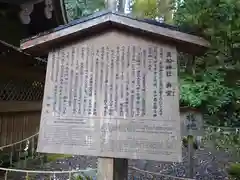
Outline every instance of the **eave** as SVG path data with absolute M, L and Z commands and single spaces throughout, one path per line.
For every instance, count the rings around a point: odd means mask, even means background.
M 37 1 L 35 0 L 0 0 L 0 3 L 12 4 L 13 5 L 18 5 L 33 1 Z
M 157 41 L 163 41 L 170 44 L 174 44 L 180 51 L 189 53 L 197 55 L 204 53 L 209 46 L 210 46 L 209 42 L 201 37 L 194 35 L 182 32 L 173 28 L 166 27 L 161 25 L 162 24 L 157 25 L 141 20 L 135 19 L 131 17 L 121 14 L 114 12 L 104 12 L 102 13 L 97 13 L 91 16 L 77 20 L 67 25 L 56 28 L 51 31 L 43 33 L 39 35 L 22 41 L 20 48 L 25 51 L 26 51 L 35 55 L 39 55 L 46 54 L 51 49 L 56 47 L 60 44 L 64 44 L 68 42 L 84 36 L 90 36 L 95 33 L 102 32 L 106 30 L 110 30 L 116 28 L 123 31 L 128 31 L 133 33 L 150 37 L 154 37 Z

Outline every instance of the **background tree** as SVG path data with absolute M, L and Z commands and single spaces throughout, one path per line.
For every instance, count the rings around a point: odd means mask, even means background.
M 240 10 L 240 2 L 237 0 L 214 0 L 210 1 L 200 0 L 186 0 L 179 5 L 174 18 L 176 24 L 184 28 L 191 27 L 200 34 L 205 36 L 211 43 L 211 48 L 202 58 L 192 58 L 192 61 L 187 58 L 183 59 L 186 69 L 192 69 L 192 71 L 184 71 L 181 75 L 181 99 L 182 103 L 190 106 L 201 107 L 206 112 L 210 119 L 209 123 L 222 126 L 240 126 L 239 120 L 240 118 L 239 109 L 239 92 L 240 94 L 239 82 L 240 78 L 239 73 L 240 68 L 239 63 L 240 38 L 238 34 L 240 33 L 240 18 L 239 14 Z
M 169 0 L 133 0 L 132 3 L 132 13 L 139 18 L 149 18 L 153 19 L 160 18 L 164 19 L 165 22 L 172 23 L 173 17 L 173 13 L 172 8 L 174 3 L 173 2 L 175 1 Z
M 201 57 L 189 57 L 185 55 L 181 55 L 180 61 L 181 95 L 181 101 L 182 105 L 200 108 L 205 116 L 206 123 L 215 126 L 232 127 L 236 127 L 236 129 L 231 128 L 218 128 L 206 132 L 207 138 L 211 140 L 211 144 L 216 148 L 221 148 L 226 149 L 235 155 L 239 158 L 240 152 L 240 140 L 239 136 L 240 118 L 240 77 L 239 72 L 240 68 L 239 64 L 240 46 L 240 0 L 213 0 L 209 1 L 203 0 L 185 0 L 183 1 L 178 1 L 174 16 L 174 20 L 175 24 L 186 30 L 192 29 L 209 40 L 211 44 L 211 47 L 207 53 Z
M 65 6 L 65 10 L 67 14 L 68 21 L 71 21 L 79 18 L 85 16 L 89 15 L 93 13 L 104 9 L 105 7 L 105 0 L 63 0 L 64 6 Z

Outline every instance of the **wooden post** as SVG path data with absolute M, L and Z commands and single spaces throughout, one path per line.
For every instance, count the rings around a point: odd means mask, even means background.
M 99 158 L 98 161 L 98 169 L 97 180 L 127 180 L 128 178 L 128 161 L 127 159 L 113 158 Z
M 188 174 L 188 178 L 194 178 L 194 160 L 193 158 L 194 154 L 193 141 L 193 137 L 194 136 L 190 135 L 188 137 L 188 151 L 189 165 Z

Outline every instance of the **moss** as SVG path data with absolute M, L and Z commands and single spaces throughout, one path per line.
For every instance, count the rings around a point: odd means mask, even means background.
M 67 158 L 72 157 L 72 155 L 60 154 L 48 154 L 47 157 L 47 162 L 50 162 L 55 161 L 59 159 L 63 159 Z

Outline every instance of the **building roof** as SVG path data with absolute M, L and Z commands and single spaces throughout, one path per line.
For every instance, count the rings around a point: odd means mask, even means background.
M 5 42 L 0 40 L 0 50 L 1 48 L 0 57 L 0 72 L 5 75 L 2 78 L 8 77 L 20 79 L 31 79 L 44 81 L 45 77 L 46 65 L 46 60 L 39 58 L 34 57 L 20 50 L 20 49 Z
M 195 35 L 195 34 L 184 31 L 177 27 L 158 22 L 153 20 L 139 19 L 133 18 L 129 16 L 119 13 L 110 11 L 101 11 L 103 12 L 94 13 L 93 15 L 76 20 L 69 23 L 65 25 L 60 26 L 49 31 L 39 34 L 36 36 L 26 39 L 21 42 L 21 49 L 34 54 L 42 54 L 46 53 L 60 43 L 65 43 L 82 36 L 89 36 L 95 33 L 95 34 L 101 31 L 108 30 L 112 28 L 116 28 L 125 31 L 134 32 L 134 34 L 145 35 L 153 37 L 158 40 L 164 41 L 175 45 L 182 51 L 183 51 L 195 54 L 201 53 L 206 50 L 209 46 L 209 42 L 201 37 Z
M 32 0 L 0 0 L 0 3 L 6 3 L 10 4 L 19 5 L 23 3 L 29 2 L 30 1 L 34 1 Z

